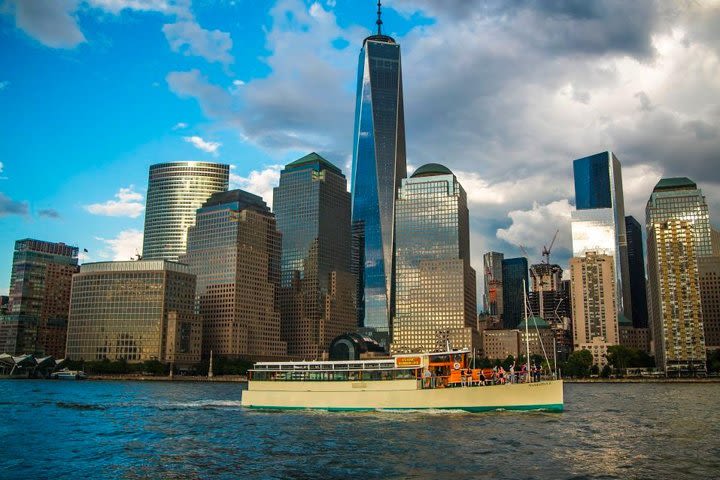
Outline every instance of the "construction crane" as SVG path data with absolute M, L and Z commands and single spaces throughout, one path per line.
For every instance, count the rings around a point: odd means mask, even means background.
M 559 232 L 559 228 L 555 233 L 553 237 L 549 247 L 543 246 L 542 255 L 544 259 L 544 263 L 549 265 L 550 263 L 550 256 L 552 248 L 556 240 L 557 236 Z

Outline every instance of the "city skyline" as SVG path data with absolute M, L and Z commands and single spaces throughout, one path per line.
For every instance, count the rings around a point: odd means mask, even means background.
M 0 204 L 4 227 L 0 247 L 9 253 L 15 240 L 27 237 L 78 245 L 85 260 L 129 259 L 140 247 L 147 169 L 150 164 L 186 159 L 233 164 L 231 184 L 260 194 L 269 202 L 282 164 L 316 149 L 349 176 L 355 71 L 359 44 L 373 29 L 374 7 L 353 2 L 321 3 L 283 2 L 270 6 L 241 2 L 219 6 L 192 5 L 193 16 L 178 6 L 159 15 L 151 10 L 165 2 L 149 2 L 144 11 L 89 0 L 79 9 L 44 11 L 62 20 L 54 31 L 39 31 L 32 15 L 17 2 L 8 2 L 0 15 L 3 26 L 2 58 L 11 66 L 0 80 L 0 98 L 6 107 L 0 126 L 8 133 L 0 148 Z M 627 213 L 643 220 L 642 206 L 660 175 L 699 178 L 716 225 L 720 190 L 713 164 L 719 141 L 713 107 L 690 93 L 700 89 L 707 98 L 718 98 L 718 57 L 709 28 L 719 9 L 703 2 L 671 13 L 654 4 L 607 7 L 600 3 L 582 10 L 521 6 L 510 12 L 498 4 L 472 14 L 471 2 L 439 11 L 420 2 L 389 2 L 383 10 L 384 30 L 404 46 L 405 87 L 409 172 L 429 158 L 448 164 L 468 191 L 474 268 L 482 272 L 482 252 L 494 250 L 516 255 L 514 244 L 523 243 L 534 255 L 559 227 L 557 262 L 566 265 L 569 242 L 567 222 L 573 202 L 570 160 L 594 151 L 613 150 L 622 158 Z M 547 37 L 532 40 L 518 33 L 522 24 L 562 26 L 567 46 Z M 549 56 L 556 70 L 543 84 L 533 83 L 533 65 Z M 572 27 L 582 23 L 599 32 L 596 41 L 573 42 Z M 246 101 L 247 120 L 241 121 L 216 101 Z M 472 48 L 478 62 L 463 71 L 449 67 Z M 510 95 L 501 85 L 511 74 L 525 82 Z M 624 21 L 619 31 L 632 31 L 629 41 L 607 26 L 610 17 Z M 9 280 L 11 254 L 0 257 L 0 275 Z M 464 50 L 451 45 L 449 28 L 466 41 Z M 528 112 L 547 116 L 543 129 L 526 116 Z M 139 53 L 134 39 L 157 35 Z M 520 115 L 502 115 L 512 101 L 518 102 Z M 503 137 L 514 130 L 526 132 L 512 144 Z M 298 66 L 310 53 L 317 69 Z M 548 178 L 560 178 L 549 188 L 533 188 Z M 476 79 L 477 89 L 449 87 Z M 476 103 L 488 96 L 500 99 L 493 104 Z M 436 112 L 447 117 L 444 122 L 429 121 Z M 703 74 L 693 67 L 704 62 L 710 66 Z M 237 19 L 241 8 L 245 19 L 237 24 L 223 17 Z M 500 24 L 500 16 L 511 12 L 509 23 Z M 480 121 L 494 110 L 493 122 Z M 0 294 L 8 290 L 7 280 L 0 284 Z M 298 91 L 308 98 L 286 97 Z M 581 127 L 583 133 L 566 142 Z M 37 78 L 54 78 L 40 85 Z M 287 98 L 281 105 L 271 97 Z

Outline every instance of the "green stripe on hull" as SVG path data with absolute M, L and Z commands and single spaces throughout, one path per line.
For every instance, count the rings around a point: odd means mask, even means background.
M 391 411 L 410 411 L 433 410 L 461 410 L 473 413 L 495 411 L 527 411 L 540 410 L 554 412 L 563 412 L 563 404 L 549 404 L 547 405 L 537 405 L 499 406 L 452 407 L 433 407 L 387 408 L 346 407 L 311 407 L 277 406 L 265 406 L 251 405 L 245 407 L 260 410 L 318 410 L 344 412 L 355 411 L 380 411 L 384 410 Z

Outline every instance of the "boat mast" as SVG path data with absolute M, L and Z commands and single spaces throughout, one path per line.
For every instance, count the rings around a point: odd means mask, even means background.
M 527 296 L 525 295 L 526 289 L 526 283 L 524 278 L 523 281 L 523 293 L 524 309 L 525 319 L 526 353 L 526 373 L 528 382 L 532 378 L 530 374 L 530 362 L 529 339 L 528 316 Z

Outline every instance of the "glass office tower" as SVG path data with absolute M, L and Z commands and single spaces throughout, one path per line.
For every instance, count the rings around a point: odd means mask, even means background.
M 188 228 L 195 224 L 195 212 L 214 193 L 228 190 L 229 180 L 229 165 L 203 162 L 173 162 L 151 165 L 149 172 L 149 176 L 145 218 L 143 248 L 142 255 L 144 259 L 164 259 L 176 261 L 186 250 Z
M 607 151 L 590 156 L 578 159 L 573 162 L 576 203 L 576 210 L 572 212 L 573 257 L 582 257 L 589 251 L 612 256 L 615 263 L 616 287 L 616 304 L 619 314 L 624 314 L 627 318 L 632 318 L 632 303 L 630 287 L 622 180 L 621 167 L 617 157 L 611 152 Z
M 397 265 L 396 310 L 392 330 L 392 352 L 426 352 L 446 349 L 448 340 L 453 348 L 474 348 L 478 341 L 475 331 L 476 317 L 476 275 L 470 264 L 469 225 L 466 193 L 451 171 L 442 165 L 428 164 L 417 169 L 411 178 L 403 180 L 397 199 L 396 224 L 396 253 Z
M 295 358 L 316 359 L 326 356 L 332 340 L 339 335 L 356 330 L 357 324 L 355 308 L 356 278 L 350 271 L 351 254 L 350 199 L 346 179 L 341 170 L 314 152 L 286 165 L 281 173 L 278 187 L 273 190 L 273 203 L 278 229 L 282 236 L 281 287 L 280 300 L 283 338 L 288 343 L 288 355 Z
M 503 303 L 503 310 L 502 323 L 504 328 L 509 329 L 515 329 L 525 319 L 524 304 L 524 296 L 528 288 L 528 265 L 527 258 L 523 257 L 502 260 Z M 523 281 L 525 285 L 523 289 Z
M 504 253 L 494 252 L 491 251 L 484 254 L 483 258 L 484 276 L 484 288 L 483 309 L 485 313 L 494 317 L 499 317 L 503 314 L 502 285 L 502 261 L 504 257 Z
M 645 260 L 643 249 L 642 228 L 639 222 L 632 216 L 626 216 L 626 226 L 628 250 L 628 259 L 630 278 L 630 286 L 632 301 L 632 320 L 634 328 L 648 328 L 648 322 L 647 297 L 646 291 Z
M 390 36 L 382 35 L 378 27 L 378 34 L 365 38 L 359 57 L 353 149 L 352 188 L 352 214 L 353 228 L 364 244 L 364 264 L 357 268 L 364 301 L 364 317 L 361 325 L 383 345 L 387 347 L 390 324 L 394 308 L 394 238 L 395 198 L 402 179 L 406 177 L 405 141 L 402 79 L 400 47 Z M 362 227 L 362 232 L 356 231 Z

